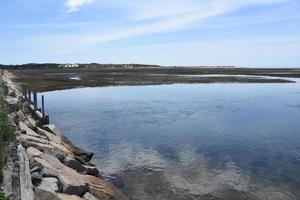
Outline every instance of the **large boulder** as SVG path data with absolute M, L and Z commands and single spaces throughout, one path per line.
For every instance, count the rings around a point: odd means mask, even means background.
M 21 144 L 26 148 L 33 147 L 37 149 L 42 152 L 52 152 L 56 149 L 54 147 L 48 144 L 45 144 L 41 143 L 28 140 L 23 137 L 23 139 L 21 136 L 20 140 Z
M 33 147 L 29 147 L 26 149 L 26 153 L 30 156 L 29 157 L 33 158 L 34 157 L 41 156 L 43 153 L 37 149 Z
M 35 186 L 37 186 L 41 183 L 42 179 L 42 176 L 39 172 L 35 171 L 36 172 L 32 172 L 31 175 L 32 184 Z
M 48 178 L 43 178 L 40 185 L 37 187 L 40 189 L 56 194 L 59 190 L 58 186 L 59 182 L 57 178 L 54 178 L 50 177 Z
M 41 128 L 37 127 L 37 131 L 39 134 L 44 136 L 48 138 L 48 140 L 49 140 L 55 143 L 60 144 L 61 144 L 61 137 L 58 136 L 53 133 L 53 132 L 45 130 Z
M 69 156 L 67 156 L 64 160 L 64 164 L 69 167 L 77 171 L 78 172 L 82 172 L 86 170 L 86 169 L 80 162 L 73 158 Z
M 48 168 L 53 170 L 57 172 L 57 177 L 59 181 L 62 186 L 62 192 L 67 194 L 79 196 L 83 196 L 87 191 L 93 195 L 97 198 L 100 199 L 123 200 L 127 200 L 127 197 L 121 192 L 112 185 L 102 178 L 97 177 L 88 175 L 84 175 L 80 174 L 74 170 L 66 166 L 62 163 L 54 156 L 48 154 L 44 154 L 40 157 L 33 158 L 45 167 L 43 170 Z
M 66 153 L 64 154 L 69 154 L 73 155 L 73 153 L 64 146 L 64 145 L 50 141 L 50 145 L 51 145 L 57 149 L 61 150 L 59 151 Z
M 48 168 L 53 169 L 57 172 L 57 176 L 62 186 L 63 193 L 80 196 L 84 195 L 88 190 L 88 188 L 86 182 L 81 179 L 76 171 L 64 165 L 55 157 L 48 154 L 43 154 L 42 159 L 39 160 L 41 164 Z
M 93 152 L 90 152 L 82 149 L 72 144 L 62 133 L 59 129 L 54 126 L 56 125 L 50 124 L 48 125 L 44 125 L 43 128 L 61 138 L 61 144 L 63 145 L 77 157 L 79 157 L 86 162 L 90 161 L 94 154 Z
M 84 200 L 99 200 L 99 199 L 95 197 L 95 196 L 88 192 L 86 193 L 85 194 L 83 197 Z
M 54 169 L 46 167 L 43 167 L 42 171 L 41 172 L 41 173 L 43 177 L 47 177 L 58 178 L 58 172 Z
M 16 98 L 16 92 L 10 89 L 8 93 L 8 96 Z
M 32 136 L 36 137 L 40 137 L 40 135 L 28 127 L 28 125 L 21 121 L 20 120 L 19 125 L 21 132 L 22 133 Z
M 93 166 L 85 166 L 84 164 L 85 170 L 85 174 L 88 175 L 96 176 L 99 175 L 99 172 L 97 168 Z
M 55 193 L 49 192 L 49 191 L 38 188 L 36 188 L 35 191 L 35 200 L 61 200 Z
M 60 200 L 84 200 L 78 196 L 65 194 L 59 193 L 57 194 Z
M 49 141 L 45 139 L 37 137 L 24 134 L 21 134 L 20 136 L 22 140 L 25 140 L 39 143 L 44 144 L 49 144 Z
M 119 190 L 110 183 L 103 179 L 104 178 L 99 178 L 94 176 L 86 175 L 82 176 L 82 177 L 88 184 L 89 188 L 89 192 L 99 199 L 120 200 L 128 200 L 128 198 Z
M 5 100 L 7 105 L 13 110 L 16 111 L 19 109 L 19 100 L 16 98 L 15 97 L 7 96 Z

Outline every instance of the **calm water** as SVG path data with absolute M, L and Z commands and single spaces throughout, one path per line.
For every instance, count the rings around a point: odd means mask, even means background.
M 120 177 L 117 182 L 120 187 L 124 183 L 122 190 L 132 199 L 167 200 L 186 199 L 256 199 L 269 200 L 284 199 L 300 199 L 300 83 L 293 84 L 193 84 L 127 87 L 85 88 L 50 92 L 46 93 L 46 107 L 52 122 L 62 129 L 67 136 L 77 145 L 95 152 L 94 161 L 106 176 Z

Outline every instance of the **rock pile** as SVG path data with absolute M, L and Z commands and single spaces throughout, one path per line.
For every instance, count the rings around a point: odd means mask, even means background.
M 17 138 L 18 142 L 18 154 L 24 163 L 21 162 L 22 170 L 28 170 L 19 174 L 24 177 L 20 177 L 21 183 L 21 199 L 28 200 L 26 199 L 47 200 L 51 199 L 56 200 L 98 200 L 126 200 L 127 198 L 124 194 L 107 181 L 100 175 L 98 170 L 94 165 L 90 163 L 93 153 L 86 151 L 75 146 L 67 139 L 55 125 L 49 124 L 44 125 L 32 116 L 30 110 L 30 103 L 24 100 L 21 93 L 17 90 L 14 84 L 6 77 L 6 81 L 9 92 L 6 99 L 8 104 L 14 111 L 10 116 L 11 122 L 18 130 L 19 134 Z M 26 166 L 26 160 L 28 160 L 28 166 Z

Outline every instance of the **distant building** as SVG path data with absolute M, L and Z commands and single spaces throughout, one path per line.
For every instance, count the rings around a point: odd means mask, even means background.
M 125 68 L 134 68 L 134 65 L 132 64 L 125 64 Z
M 68 64 L 62 64 L 57 67 L 59 68 L 78 68 L 79 66 L 79 64 L 70 64 L 66 63 Z

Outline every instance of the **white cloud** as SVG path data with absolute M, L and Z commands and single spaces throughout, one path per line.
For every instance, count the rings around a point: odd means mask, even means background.
M 125 10 L 129 10 L 128 14 L 128 18 L 145 22 L 136 27 L 131 27 L 95 36 L 91 36 L 85 39 L 86 42 L 90 44 L 99 44 L 136 36 L 150 34 L 170 32 L 183 29 L 204 19 L 217 16 L 224 14 L 249 6 L 280 3 L 289 1 L 291 0 L 250 0 L 252 1 L 244 0 L 209 0 L 211 1 L 203 0 L 154 0 L 145 2 L 141 2 L 140 0 L 119 0 L 114 2 L 110 2 L 111 5 L 127 7 Z M 150 20 L 152 22 L 144 21 L 146 20 Z
M 77 46 L 81 48 L 93 45 L 101 44 L 142 35 L 162 33 L 172 32 L 188 28 L 194 24 L 198 23 L 202 20 L 213 17 L 232 12 L 243 8 L 249 6 L 271 4 L 286 2 L 292 0 L 226 0 L 163 0 L 165 1 L 157 0 L 148 1 L 132 0 L 117 0 L 113 1 L 109 0 L 96 1 L 104 6 L 108 5 L 126 10 L 127 14 L 129 20 L 134 20 L 141 21 L 140 25 L 121 28 L 116 26 L 110 31 L 98 33 L 95 30 L 93 34 L 67 34 L 37 37 L 32 40 L 38 43 L 41 41 L 60 41 L 66 46 L 75 47 Z M 82 6 L 95 2 L 95 0 L 68 0 L 66 4 L 69 8 L 68 12 L 73 12 L 77 10 Z
M 138 26 L 133 26 L 122 28 L 115 26 L 109 31 L 96 34 L 97 30 L 92 34 L 71 34 L 53 35 L 36 37 L 32 40 L 36 42 L 48 40 L 51 41 L 60 41 L 67 46 L 76 47 L 74 46 L 84 47 L 92 45 L 96 45 L 138 36 L 142 35 L 172 32 L 188 28 L 192 25 L 198 23 L 202 20 L 228 13 L 249 6 L 267 4 L 272 4 L 289 1 L 291 0 L 254 0 L 250 1 L 246 0 L 177 0 L 168 0 L 162 1 L 158 0 L 154 0 L 147 2 L 142 2 L 139 0 L 118 0 L 114 1 L 104 0 L 99 2 L 107 5 L 124 7 L 122 8 L 128 11 L 128 17 L 131 19 L 142 21 Z M 76 11 L 83 5 L 92 3 L 96 0 L 68 0 L 67 3 L 70 12 Z
M 94 2 L 94 0 L 67 0 L 66 4 L 67 8 L 68 8 L 66 12 L 69 13 L 74 12 L 79 10 L 80 8 L 81 7 L 87 4 L 90 4 Z
M 216 8 L 224 10 L 229 10 L 245 6 L 260 4 L 272 4 L 282 2 L 291 1 L 289 0 L 235 0 L 174 0 L 153 0 L 149 1 L 133 0 L 117 0 L 113 1 L 105 0 L 100 1 L 106 5 L 109 4 L 113 6 L 118 6 L 130 11 L 128 14 L 132 19 L 139 20 L 166 18 L 174 17 L 189 14 L 193 14 L 205 12 Z

